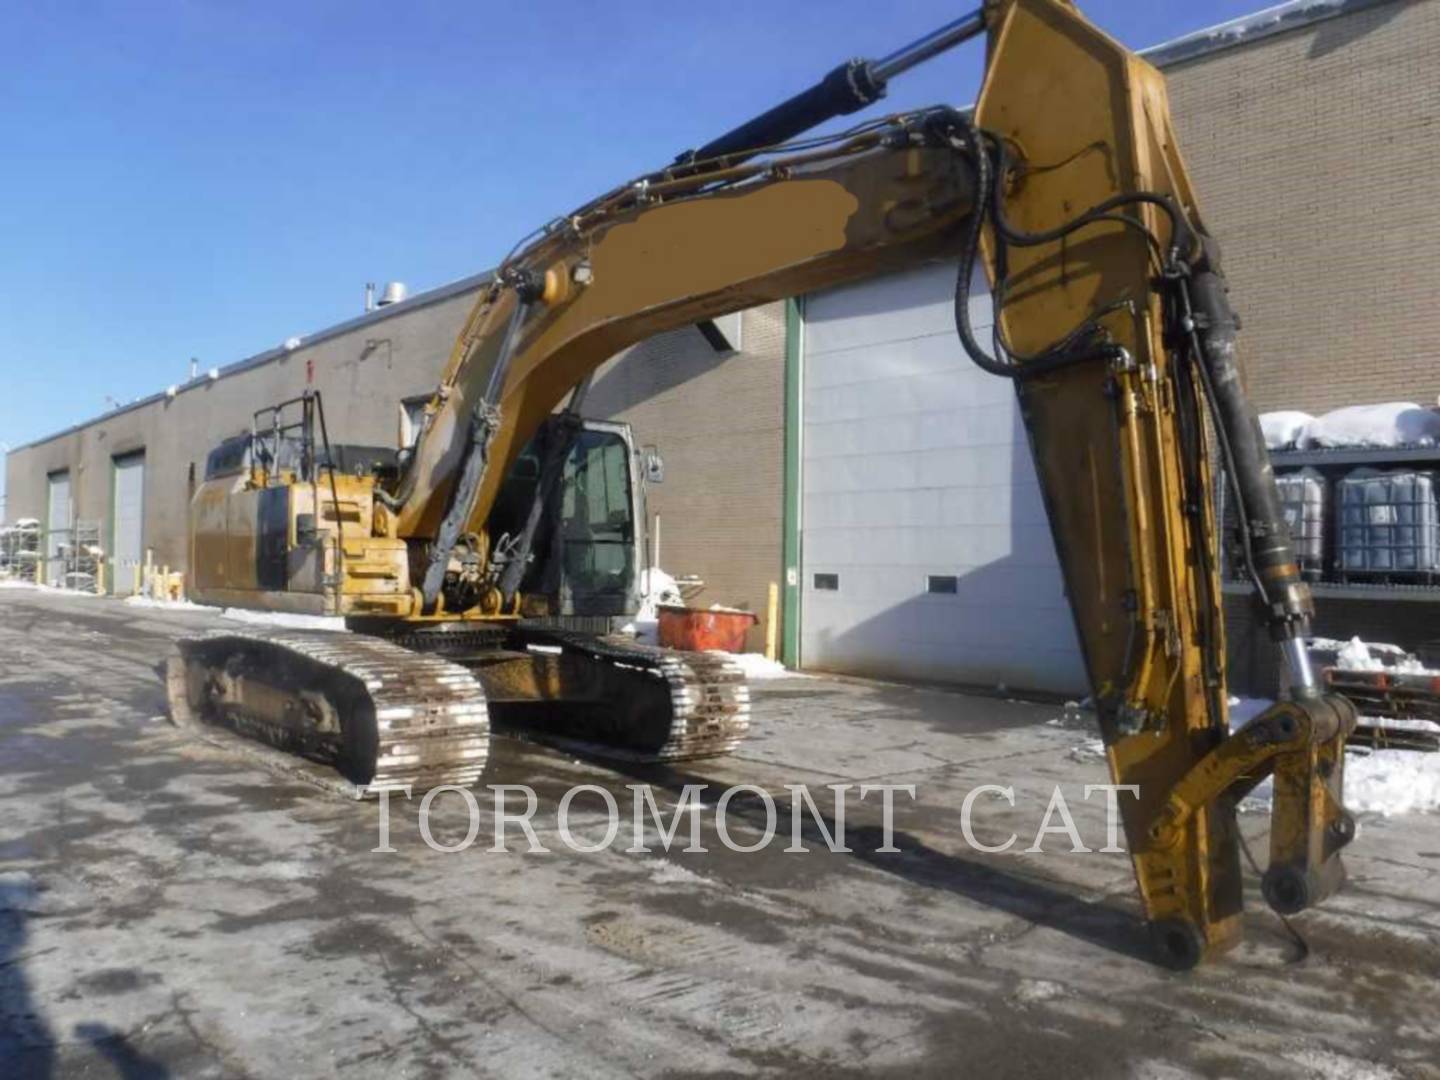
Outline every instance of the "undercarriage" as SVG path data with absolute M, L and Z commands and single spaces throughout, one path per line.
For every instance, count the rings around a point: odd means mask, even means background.
M 728 753 L 743 740 L 749 725 L 749 696 L 742 669 L 726 654 L 683 652 L 643 645 L 623 636 L 601 636 L 550 627 L 458 622 L 417 626 L 402 624 L 383 638 L 366 633 L 285 630 L 225 632 L 179 642 L 166 671 L 171 707 L 177 725 L 216 738 L 240 738 L 276 752 L 275 759 L 302 777 L 359 798 L 381 787 L 410 787 L 415 794 L 446 785 L 471 786 L 484 771 L 492 722 L 498 730 L 594 756 L 643 762 L 701 758 Z

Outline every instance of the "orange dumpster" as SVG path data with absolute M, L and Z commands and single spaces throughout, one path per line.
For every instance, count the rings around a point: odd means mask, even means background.
M 743 652 L 746 632 L 759 622 L 758 616 L 750 612 L 722 609 L 693 609 L 680 605 L 660 605 L 658 612 L 658 636 L 661 645 L 670 648 L 695 651 L 716 650 L 731 652 Z

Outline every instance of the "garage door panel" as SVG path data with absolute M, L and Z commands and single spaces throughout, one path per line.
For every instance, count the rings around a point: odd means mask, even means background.
M 1011 403 L 1008 397 L 995 402 L 976 392 L 971 381 L 949 370 L 921 375 L 878 379 L 874 381 L 841 384 L 807 391 L 803 405 L 807 422 L 863 421 L 872 424 L 877 417 L 917 416 L 923 414 L 948 413 L 970 419 L 990 416 L 1005 420 L 1010 419 Z
M 1039 494 L 1007 485 L 982 485 L 964 489 L 932 488 L 911 488 L 871 491 L 864 500 L 854 498 L 851 492 L 839 491 L 811 494 L 805 501 L 807 530 L 817 531 L 829 528 L 882 525 L 957 528 L 973 525 L 1011 525 L 1037 528 L 1048 532 L 1048 523 Z
M 805 380 L 807 393 L 848 385 L 874 385 L 887 379 L 920 377 L 945 373 L 966 389 L 965 393 L 973 397 L 975 404 L 1003 404 L 1013 398 L 1014 390 L 1008 381 L 988 376 L 969 361 L 951 327 L 942 333 L 882 344 L 872 344 L 817 355 L 807 345 L 806 354 L 809 365 Z M 977 328 L 988 340 L 988 328 Z
M 1009 381 L 982 374 L 960 354 L 953 327 L 953 271 L 937 266 L 807 298 L 803 364 L 801 660 L 806 665 L 870 675 L 1006 685 L 1067 693 L 1082 692 L 1086 679 L 1030 452 Z M 989 322 L 988 297 L 976 302 L 978 321 Z M 834 589 L 815 589 L 815 574 L 831 575 Z
M 967 642 L 963 648 L 927 641 L 903 641 L 880 633 L 862 637 L 840 633 L 829 640 L 817 668 L 886 679 L 900 673 L 909 678 L 946 683 L 1019 688 L 1069 695 L 1087 679 L 1080 659 L 1073 647 L 1018 647 L 1011 643 Z
M 838 564 L 862 565 L 878 561 L 891 566 L 911 567 L 974 568 L 1013 557 L 1022 562 L 1037 562 L 1036 537 L 1013 533 L 1009 525 L 991 526 L 976 525 L 960 530 L 930 527 L 889 527 L 839 528 L 807 530 L 806 555 L 807 565 L 817 568 Z
M 805 314 L 807 356 L 818 357 L 829 351 L 907 340 L 926 335 L 954 334 L 954 264 L 932 266 L 870 280 L 807 297 Z M 972 279 L 971 320 L 977 325 L 994 323 L 984 276 L 977 266 Z
M 814 421 L 807 426 L 807 454 L 816 459 L 861 454 L 876 456 L 998 445 L 1011 450 L 1010 416 L 992 409 L 963 407 L 950 411 L 933 411 L 895 416 L 895 422 L 882 426 L 854 419 Z
M 814 530 L 871 524 L 875 521 L 877 512 L 882 520 L 901 527 L 945 525 L 943 504 L 936 490 L 903 489 L 896 491 L 877 491 L 866 500 L 857 500 L 843 492 L 813 495 L 806 500 L 807 525 Z

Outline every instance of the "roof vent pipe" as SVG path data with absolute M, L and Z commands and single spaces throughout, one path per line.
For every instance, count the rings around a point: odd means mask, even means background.
M 364 309 L 366 313 L 374 310 L 376 305 L 375 294 L 376 285 L 372 282 L 366 282 L 364 288 Z
M 408 294 L 407 286 L 401 281 L 390 281 L 385 286 L 377 306 L 386 306 L 404 301 Z
M 199 372 L 198 365 L 198 358 L 192 357 L 190 360 L 189 379 L 193 380 L 197 378 Z

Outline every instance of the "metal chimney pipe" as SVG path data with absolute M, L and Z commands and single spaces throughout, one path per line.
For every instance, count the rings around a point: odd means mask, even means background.
M 193 357 L 190 359 L 189 378 L 191 380 L 198 378 L 198 358 Z
M 366 282 L 364 289 L 364 311 L 369 312 L 374 310 L 376 306 L 375 295 L 376 285 L 372 282 Z

